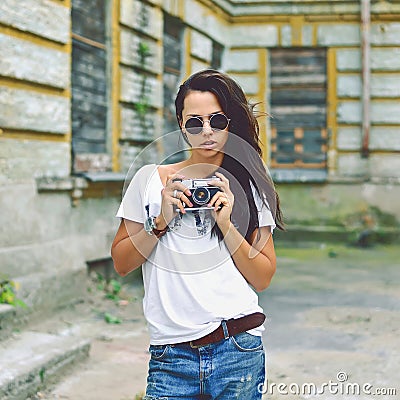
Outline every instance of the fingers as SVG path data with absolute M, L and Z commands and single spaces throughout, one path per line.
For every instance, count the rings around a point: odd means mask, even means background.
M 220 188 L 223 191 L 228 192 L 229 190 L 229 181 L 222 173 L 216 172 L 215 174 L 218 179 L 210 181 L 208 184 L 209 185 L 215 186 Z
M 180 192 L 180 195 L 178 199 L 180 202 L 185 204 L 190 207 L 193 207 L 193 205 L 189 198 L 182 192 Z
M 219 179 L 220 177 L 221 181 L 229 183 L 229 181 L 222 173 L 218 172 L 215 173 L 215 174 Z
M 233 199 L 234 197 L 230 189 L 229 185 L 229 181 L 221 172 L 216 172 L 215 174 L 218 180 L 212 180 L 207 184 L 218 187 L 221 190 L 215 194 L 211 200 L 209 206 L 214 207 L 215 211 L 219 210 L 224 206 L 233 206 Z
M 193 207 L 193 205 L 190 200 L 191 192 L 182 182 L 185 178 L 185 176 L 178 174 L 171 174 L 167 176 L 167 180 L 165 188 L 162 191 L 162 195 L 166 201 L 166 204 L 173 206 L 174 212 L 178 210 L 182 213 L 186 213 L 185 206 Z
M 163 188 L 161 192 L 163 200 L 163 204 L 167 205 L 172 208 L 174 213 L 178 211 L 182 213 L 186 213 L 183 202 L 180 200 L 184 200 L 183 197 L 183 193 L 179 191 L 178 194 L 179 198 L 176 198 L 171 195 L 166 189 L 167 188 Z M 187 197 L 186 196 L 186 201 L 188 201 Z M 189 204 L 191 204 L 190 202 L 189 200 Z
M 170 175 L 167 175 L 166 187 L 169 183 L 173 182 L 177 182 L 181 181 L 185 179 L 185 176 L 180 174 L 169 174 Z
M 185 205 L 189 207 L 193 207 L 193 205 L 189 198 L 182 192 L 178 191 L 178 198 L 173 198 L 170 204 L 175 205 L 178 209 L 179 207 L 180 212 L 185 213 L 186 213 L 185 206 Z
M 229 199 L 226 193 L 224 192 L 219 191 L 214 195 L 209 204 L 210 207 L 214 207 L 214 210 L 217 211 L 223 207 L 227 207 L 228 206 L 232 207 L 233 203 Z
M 184 209 L 184 205 L 181 200 L 177 199 L 171 204 L 175 207 L 175 210 L 179 209 L 179 211 L 183 214 L 187 213 L 186 212 L 185 207 Z
M 192 195 L 190 191 L 182 182 L 185 178 L 186 177 L 180 174 L 171 174 L 167 176 L 167 180 L 165 188 L 166 189 L 168 194 L 175 198 L 179 198 L 179 192 L 183 192 L 188 196 Z

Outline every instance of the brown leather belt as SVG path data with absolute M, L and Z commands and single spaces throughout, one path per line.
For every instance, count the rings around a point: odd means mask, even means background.
M 174 344 L 175 345 L 189 345 L 194 348 L 202 347 L 203 346 L 218 342 L 222 340 L 257 327 L 263 324 L 266 318 L 264 314 L 260 312 L 256 312 L 237 319 L 230 319 L 222 322 L 220 326 L 215 330 L 209 334 L 201 338 L 194 340 L 186 342 Z

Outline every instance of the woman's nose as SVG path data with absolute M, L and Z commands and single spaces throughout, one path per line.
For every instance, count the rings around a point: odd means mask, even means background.
M 213 133 L 213 131 L 211 127 L 210 120 L 203 120 L 203 128 L 202 133 L 205 135 L 209 135 Z

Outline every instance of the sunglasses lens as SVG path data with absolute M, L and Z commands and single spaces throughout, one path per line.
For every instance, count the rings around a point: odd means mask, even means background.
M 220 130 L 224 130 L 228 125 L 228 118 L 223 114 L 216 114 L 211 117 L 210 124 L 212 129 Z
M 186 131 L 190 133 L 191 134 L 198 134 L 202 132 L 203 126 L 202 121 L 197 118 L 191 118 L 186 121 L 185 126 Z
M 187 120 L 185 124 L 185 128 L 187 132 L 193 135 L 196 135 L 201 133 L 203 129 L 203 121 L 199 118 L 192 117 Z M 227 128 L 229 121 L 227 117 L 223 114 L 215 114 L 210 117 L 210 125 L 211 129 L 216 130 L 223 130 Z

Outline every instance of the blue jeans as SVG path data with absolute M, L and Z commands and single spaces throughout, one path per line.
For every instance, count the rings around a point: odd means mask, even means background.
M 146 394 L 143 400 L 170 400 L 174 399 L 187 400 L 229 400 L 233 399 L 250 400 L 262 399 L 259 387 L 264 383 L 265 375 L 265 354 L 261 338 L 245 332 L 216 343 L 193 349 L 189 344 L 167 345 L 150 345 L 150 358 Z

